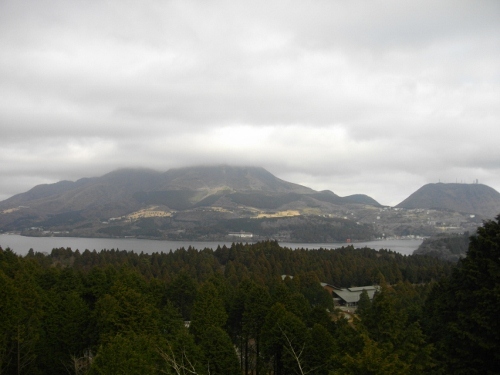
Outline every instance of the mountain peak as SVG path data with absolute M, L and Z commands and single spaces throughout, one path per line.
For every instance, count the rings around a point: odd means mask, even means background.
M 466 213 L 477 214 L 491 218 L 495 217 L 500 211 L 500 193 L 487 185 L 479 184 L 439 183 L 431 183 L 423 186 L 395 207 L 400 208 L 414 209 L 416 208 L 449 210 Z
M 260 191 L 276 193 L 288 193 L 292 192 L 296 193 L 309 194 L 315 192 L 312 189 L 296 184 L 284 181 L 278 178 L 262 167 L 246 166 L 214 165 L 210 166 L 199 166 L 171 169 L 164 173 L 166 181 L 164 188 L 174 189 L 207 190 L 217 188 L 225 188 L 237 191 Z

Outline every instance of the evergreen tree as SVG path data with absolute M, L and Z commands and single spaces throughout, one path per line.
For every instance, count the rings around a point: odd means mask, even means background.
M 112 338 L 117 334 L 130 332 L 151 334 L 157 331 L 160 323 L 159 315 L 159 311 L 150 301 L 148 297 L 145 293 L 126 285 L 126 281 L 120 280 L 111 289 L 110 294 L 106 294 L 97 301 L 95 308 L 93 312 L 100 335 L 100 341 L 106 341 Z
M 90 310 L 86 304 L 76 291 L 55 293 L 54 291 L 50 291 L 44 301 L 43 307 L 45 315 L 42 321 L 43 333 L 43 344 L 39 345 L 38 354 L 38 367 L 42 372 L 54 374 L 65 374 L 67 364 L 73 356 L 83 353 L 95 343 L 90 340 L 89 334 L 90 318 Z
M 177 332 L 175 336 L 168 340 L 159 342 L 157 346 L 157 351 L 161 358 L 162 366 L 166 367 L 165 374 L 180 375 L 191 375 L 196 374 L 203 375 L 207 374 L 207 363 L 200 347 L 195 343 L 193 335 L 189 334 L 186 329 L 182 329 Z
M 333 375 L 406 375 L 411 373 L 408 365 L 399 359 L 395 353 L 389 351 L 382 345 L 371 339 L 365 334 L 361 336 L 363 340 L 363 349 L 353 355 L 347 354 L 342 357 L 341 364 L 338 368 L 333 371 Z
M 129 332 L 124 334 L 118 334 L 112 338 L 105 344 L 101 346 L 92 362 L 89 375 L 115 375 L 129 374 L 131 375 L 156 374 L 166 367 L 159 354 L 156 349 L 158 345 L 158 339 L 148 336 Z
M 0 374 L 4 373 L 13 360 L 13 355 L 15 347 L 13 341 L 17 319 L 16 317 L 19 312 L 20 305 L 19 300 L 19 296 L 15 287 L 13 280 L 0 270 L 0 322 Z
M 247 291 L 242 319 L 243 323 L 243 330 L 246 339 L 245 346 L 245 368 L 248 373 L 249 362 L 251 362 L 255 365 L 256 373 L 259 374 L 261 365 L 260 363 L 261 357 L 260 353 L 261 349 L 261 330 L 270 307 L 270 297 L 266 288 L 260 285 L 252 284 Z M 252 356 L 249 356 L 249 345 L 251 341 L 253 343 L 252 348 Z
M 200 346 L 204 353 L 205 362 L 209 375 L 236 375 L 241 374 L 238 358 L 234 347 L 229 336 L 224 330 L 219 327 L 211 326 L 206 329 L 201 336 L 200 341 Z
M 225 326 L 228 316 L 224 307 L 223 301 L 214 285 L 210 282 L 205 282 L 201 287 L 193 306 L 192 321 L 191 319 L 190 330 L 198 340 L 203 335 L 204 331 L 211 327 L 217 327 L 221 328 Z
M 14 364 L 18 374 L 29 373 L 35 373 L 37 353 L 37 348 L 43 335 L 42 325 L 42 321 L 44 317 L 44 312 L 42 307 L 42 303 L 44 295 L 43 291 L 37 284 L 33 274 L 33 270 L 28 267 L 17 272 L 14 279 L 14 282 L 19 298 L 16 299 L 18 304 L 15 309 L 15 324 L 12 338 L 13 340 L 15 357 L 11 364 Z M 30 266 L 29 263 L 24 266 Z
M 360 295 L 356 312 L 362 317 L 368 311 L 371 306 L 371 302 L 367 292 L 366 290 L 363 290 Z
M 306 346 L 310 343 L 310 334 L 305 324 L 296 316 L 292 313 L 287 311 L 282 304 L 276 303 L 270 310 L 266 318 L 262 331 L 263 352 L 269 362 L 270 366 L 276 375 L 292 374 L 304 374 L 309 372 L 306 356 L 307 350 Z
M 319 324 L 314 324 L 311 330 L 309 342 L 306 348 L 305 356 L 304 361 L 305 359 L 306 370 L 310 370 L 310 374 L 321 375 L 328 375 L 333 366 L 333 355 L 335 348 L 335 340 L 325 327 Z
M 245 366 L 246 360 L 246 354 L 245 345 L 248 346 L 248 334 L 243 329 L 243 315 L 245 312 L 245 307 L 248 291 L 253 284 L 247 279 L 238 284 L 234 297 L 231 302 L 227 324 L 229 333 L 236 345 L 238 346 L 241 360 L 240 364 L 242 370 Z
M 381 351 L 388 360 L 394 359 L 393 365 L 399 368 L 406 368 L 406 374 L 418 374 L 430 369 L 434 366 L 431 357 L 431 347 L 427 343 L 418 322 L 410 322 L 406 311 L 399 305 L 397 295 L 394 289 L 382 282 L 380 293 L 376 293 L 371 306 L 363 311 L 361 323 L 358 325 L 362 333 L 366 328 L 365 347 L 360 355 L 360 360 L 371 360 L 373 351 Z M 384 366 L 390 364 L 384 362 Z
M 188 273 L 182 270 L 167 288 L 167 298 L 173 302 L 175 306 L 179 309 L 184 320 L 187 321 L 191 320 L 191 315 L 194 301 L 196 297 L 197 293 L 197 286 L 194 280 L 190 277 Z
M 378 276 L 393 282 L 409 275 L 419 281 L 429 281 L 447 274 L 451 265 L 426 257 L 404 257 L 392 252 L 350 248 L 312 251 L 282 248 L 274 241 L 252 244 L 237 244 L 215 251 L 190 249 L 152 255 L 116 250 L 74 252 L 65 248 L 55 249 L 50 256 L 32 252 L 23 258 L 0 248 L 0 373 L 60 374 L 86 371 L 92 362 L 92 373 L 134 373 L 201 374 L 233 371 L 235 351 L 224 330 L 227 329 L 242 358 L 239 371 L 249 374 L 264 374 L 272 371 L 276 374 L 326 374 L 329 370 L 344 373 L 380 373 L 396 369 L 410 374 L 425 373 L 429 368 L 428 348 L 419 326 L 422 306 L 428 287 L 416 287 L 408 282 L 401 282 L 376 297 L 374 303 L 363 308 L 360 302 L 361 323 L 352 324 L 330 306 L 332 299 L 319 284 L 319 280 L 348 285 L 362 285 Z M 461 338 L 489 351 L 496 338 L 495 286 L 496 258 L 480 256 L 476 263 L 483 265 L 458 273 L 468 290 L 465 296 L 453 278 L 436 286 L 426 310 L 437 323 L 429 330 L 443 360 L 447 362 L 446 371 L 467 372 L 454 364 L 466 348 L 447 349 Z M 480 312 L 464 309 L 471 317 L 481 316 L 476 325 L 487 325 L 493 332 L 482 332 L 457 311 L 465 304 L 479 303 L 476 299 L 483 301 Z M 477 290 L 469 288 L 473 279 L 482 280 L 486 275 L 490 279 Z M 455 331 L 463 326 L 472 330 L 462 337 Z M 184 320 L 192 320 L 191 335 L 184 325 Z M 232 360 L 222 366 L 223 352 Z M 283 281 L 281 274 L 297 275 Z M 219 271 L 225 265 L 227 276 Z
M 497 374 L 500 360 L 500 214 L 495 220 L 485 222 L 483 226 L 478 228 L 477 234 L 471 237 L 468 251 L 466 257 L 461 260 L 449 279 L 438 283 L 430 294 L 426 309 L 427 316 L 426 323 L 427 331 L 437 348 L 438 359 L 444 362 L 444 368 L 446 372 L 456 374 Z

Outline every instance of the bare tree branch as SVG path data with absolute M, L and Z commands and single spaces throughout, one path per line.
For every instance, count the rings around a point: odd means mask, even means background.
M 72 375 L 84 375 L 88 373 L 92 364 L 94 358 L 92 353 L 90 349 L 84 350 L 83 356 L 79 357 L 75 355 L 70 355 L 70 360 L 68 364 L 64 363 L 63 364 L 65 367 L 67 372 Z
M 298 367 L 299 370 L 301 375 L 306 375 L 317 370 L 317 369 L 321 367 L 322 366 L 315 367 L 307 371 L 305 370 L 304 369 L 302 365 L 301 360 L 302 355 L 305 348 L 305 344 L 303 344 L 297 354 L 297 352 L 294 347 L 291 340 L 290 339 L 286 333 L 282 328 L 280 324 L 278 324 L 278 327 L 282 333 L 285 338 L 287 343 L 288 343 L 289 351 L 290 352 L 297 363 Z
M 181 375 L 188 374 L 198 375 L 198 374 L 194 366 L 187 356 L 185 351 L 183 348 L 181 354 L 180 363 L 174 352 L 171 345 L 168 342 L 168 352 L 163 351 L 161 348 L 157 348 L 159 354 L 175 372 L 177 375 Z

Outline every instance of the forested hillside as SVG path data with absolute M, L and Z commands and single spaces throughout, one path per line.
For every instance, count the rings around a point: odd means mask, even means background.
M 466 232 L 462 234 L 438 234 L 425 239 L 419 247 L 413 254 L 418 255 L 430 255 L 445 260 L 456 262 L 462 257 L 465 257 L 469 243 L 470 233 Z
M 250 245 L 236 244 L 215 249 L 182 249 L 168 253 L 145 254 L 117 250 L 89 251 L 54 249 L 50 255 L 31 252 L 23 258 L 7 249 L 0 252 L 0 374 L 330 374 L 419 374 L 447 370 L 449 359 L 440 344 L 444 339 L 436 333 L 430 338 L 423 328 L 432 330 L 440 318 L 438 305 L 445 281 L 457 279 L 450 264 L 427 256 L 406 256 L 386 250 L 356 249 L 349 247 L 333 250 L 294 250 L 280 247 L 277 242 L 269 241 Z M 335 308 L 330 294 L 321 287 L 320 281 L 343 287 L 379 284 L 381 288 L 372 301 L 363 300 L 354 319 L 349 321 Z M 433 298 L 425 315 L 425 302 L 430 291 Z M 487 343 L 499 346 L 494 337 Z M 281 275 L 295 276 L 282 279 Z

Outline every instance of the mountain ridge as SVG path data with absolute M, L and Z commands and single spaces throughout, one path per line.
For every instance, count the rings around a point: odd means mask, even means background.
M 181 235 L 208 238 L 228 235 L 231 227 L 235 230 L 251 230 L 262 236 L 278 235 L 284 238 L 312 238 L 311 233 L 318 232 L 311 223 L 323 228 L 317 238 L 329 241 L 355 234 L 360 238 L 369 239 L 375 235 L 372 229 L 343 218 L 343 206 L 369 205 L 380 206 L 374 199 L 361 195 L 343 199 L 330 191 L 318 192 L 308 187 L 282 180 L 261 167 L 219 165 L 215 166 L 199 166 L 171 169 L 165 172 L 142 168 L 138 169 L 127 168 L 113 171 L 101 176 L 36 186 L 28 191 L 14 196 L 0 203 L 0 230 L 12 230 L 34 235 L 41 233 L 68 233 L 79 236 L 144 236 L 154 238 L 177 238 Z M 300 228 L 312 228 L 306 233 Z M 301 237 L 293 237 L 302 230 Z M 343 227 L 350 228 L 348 233 Z
M 15 231 L 30 235 L 51 235 L 55 233 L 74 236 L 100 237 L 105 236 L 124 236 L 171 239 L 227 240 L 231 232 L 251 232 L 259 239 L 271 238 L 288 241 L 325 242 L 407 236 L 427 236 L 444 231 L 462 232 L 477 226 L 484 219 L 493 218 L 500 210 L 500 193 L 484 185 L 466 186 L 441 185 L 437 188 L 424 186 L 395 207 L 383 206 L 367 195 L 357 194 L 342 197 L 329 190 L 317 191 L 307 187 L 280 179 L 262 167 L 218 165 L 177 168 L 163 172 L 145 168 L 123 168 L 100 176 L 40 185 L 0 202 L 0 231 Z
M 241 192 L 247 193 L 256 192 L 262 192 L 267 194 L 280 193 L 314 194 L 319 193 L 312 189 L 298 184 L 285 181 L 276 177 L 262 167 L 236 167 L 222 165 L 224 166 L 209 166 L 191 167 L 171 169 L 165 172 L 160 172 L 143 168 L 126 168 L 113 171 L 98 177 L 84 178 L 74 181 L 62 181 L 51 184 L 38 185 L 24 193 L 19 194 L 0 202 L 0 209 L 15 204 L 23 205 L 30 204 L 39 205 L 41 200 L 49 200 L 57 206 L 56 200 L 65 200 L 59 205 L 67 205 L 69 201 L 72 209 L 84 209 L 83 205 L 87 205 L 91 199 L 88 195 L 93 195 L 96 204 L 103 204 L 124 199 L 129 199 L 138 192 L 178 191 L 182 190 L 195 191 L 206 191 L 209 196 L 212 191 Z M 378 204 L 374 199 L 371 203 Z M 82 197 L 84 202 L 79 202 Z M 112 197 L 110 190 L 114 193 Z

